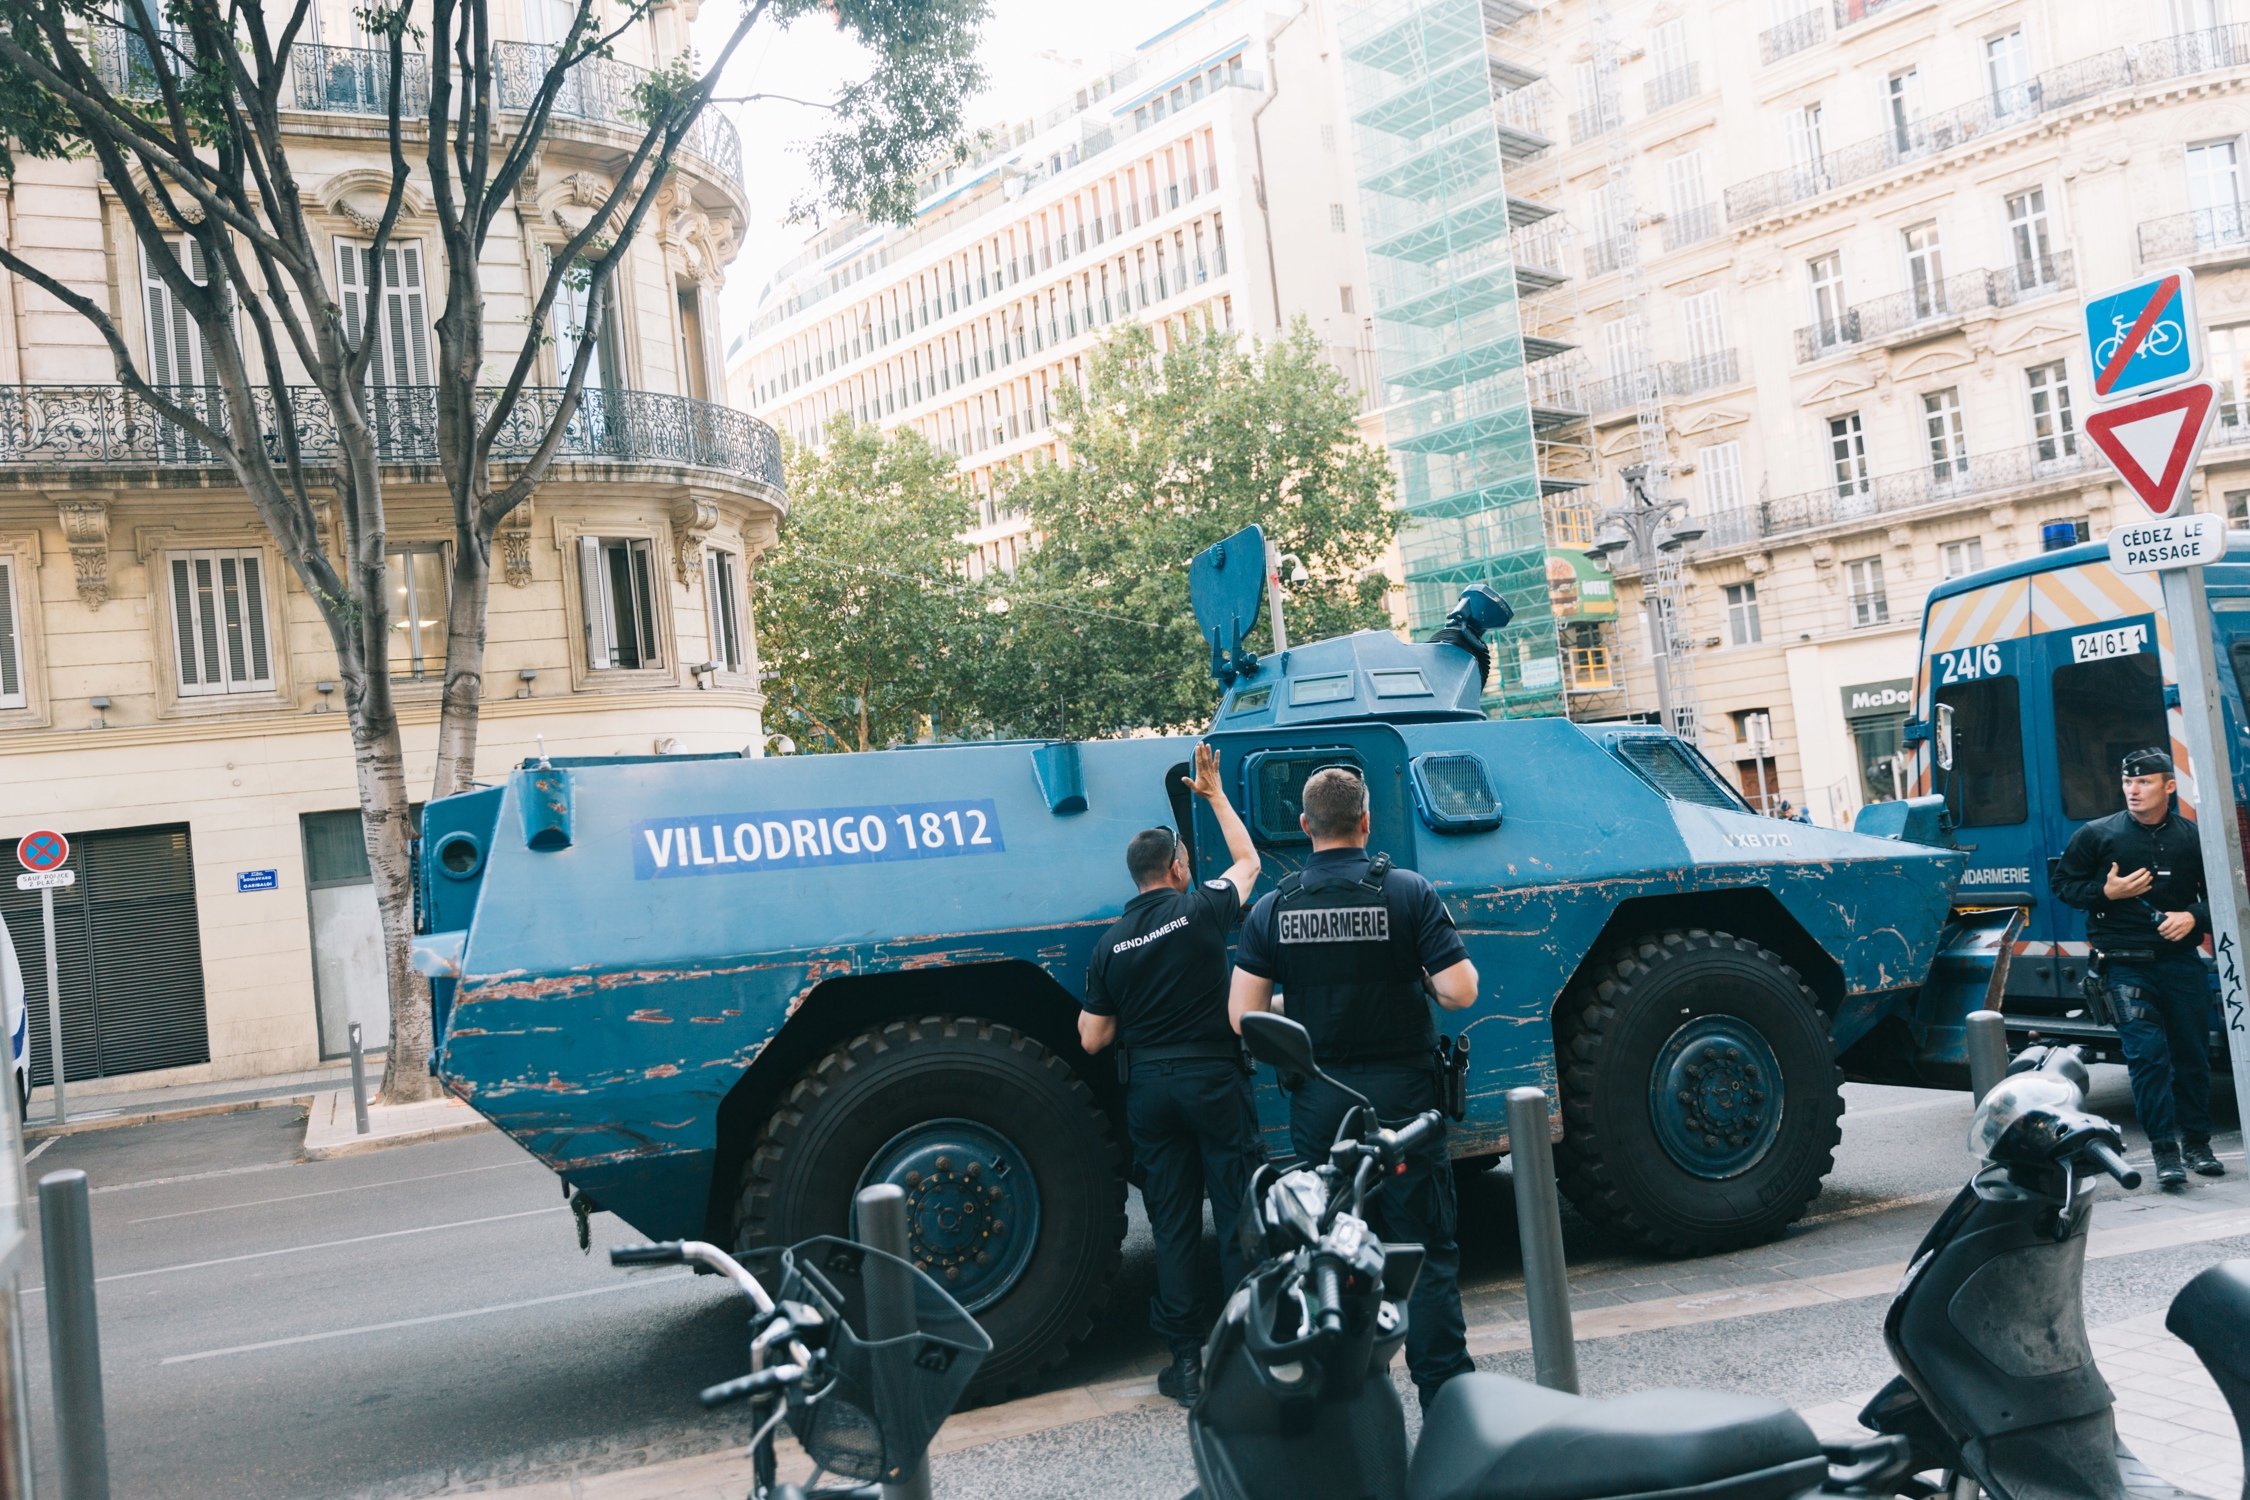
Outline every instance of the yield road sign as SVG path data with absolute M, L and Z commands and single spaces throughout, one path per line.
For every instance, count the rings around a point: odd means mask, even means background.
M 2151 521 L 2121 524 L 2112 529 L 2107 539 L 2112 568 L 2119 573 L 2145 573 L 2206 564 L 2220 560 L 2226 551 L 2226 529 L 2221 517 L 2205 512 L 2192 512 Z
M 2183 268 L 2161 273 L 2089 298 L 2085 305 L 2085 325 L 2096 398 L 2105 401 L 2162 390 L 2194 380 L 2200 374 L 2202 345 L 2196 315 L 2193 273 Z
M 16 888 L 21 891 L 62 889 L 74 886 L 77 879 L 77 872 L 69 869 L 22 873 L 16 879 Z
M 2090 413 L 2085 422 L 2087 435 L 2153 515 L 2170 515 L 2182 498 L 2196 458 L 2203 445 L 2216 412 L 2215 387 L 2202 383 L 2144 398 L 2125 405 Z
M 17 845 L 17 858 L 24 869 L 34 872 L 46 872 L 61 868 L 68 860 L 70 849 L 68 841 L 62 834 L 49 830 L 36 830 L 26 835 Z

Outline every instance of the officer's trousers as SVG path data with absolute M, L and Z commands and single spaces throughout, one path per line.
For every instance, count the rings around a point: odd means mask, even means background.
M 1260 1157 L 1249 1078 L 1235 1062 L 1215 1058 L 1133 1062 L 1126 1095 L 1127 1127 L 1142 1176 L 1141 1189 L 1156 1248 L 1157 1289 L 1151 1300 L 1150 1325 L 1176 1355 L 1200 1349 L 1212 1320 L 1197 1294 L 1197 1263 L 1202 1227 L 1202 1200 L 1208 1190 L 1218 1237 L 1224 1294 L 1229 1294 L 1247 1272 L 1237 1230 L 1251 1175 Z
M 1409 1156 L 1404 1174 L 1383 1178 L 1369 1199 L 1367 1218 L 1377 1237 L 1388 1243 L 1420 1243 L 1426 1257 L 1408 1304 L 1407 1365 L 1425 1407 L 1445 1381 L 1474 1367 L 1466 1351 L 1465 1318 L 1458 1288 L 1457 1200 L 1443 1129 Z M 1389 1066 L 1328 1066 L 1329 1074 L 1373 1103 L 1381 1125 L 1395 1128 L 1438 1104 L 1436 1082 L 1429 1064 Z M 1301 1159 L 1324 1163 L 1349 1101 L 1314 1080 L 1292 1095 L 1292 1147 Z
M 2106 977 L 2118 1014 L 2118 1027 L 2138 1119 L 2152 1142 L 2184 1141 L 2207 1145 L 2212 1132 L 2208 1046 L 2211 1006 L 2210 987 L 2201 960 L 2191 954 L 2141 963 L 2112 960 Z

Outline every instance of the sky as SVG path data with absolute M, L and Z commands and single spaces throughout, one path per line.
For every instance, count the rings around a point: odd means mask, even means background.
M 1154 6 L 1119 0 L 993 0 L 980 45 L 990 83 L 966 113 L 971 128 L 1035 115 L 1057 101 L 1116 57 L 1192 8 L 1191 0 L 1163 0 Z M 729 271 L 723 306 L 724 344 L 747 324 L 770 273 L 799 250 L 813 226 L 786 222 L 789 206 L 810 184 L 798 144 L 822 132 L 825 113 L 774 99 L 724 107 L 740 132 L 752 213 L 742 249 Z M 818 100 L 865 71 L 865 54 L 824 24 L 808 19 L 785 32 L 762 27 L 745 42 L 719 92 L 720 99 L 770 91 Z M 716 0 L 701 13 L 697 32 L 707 50 L 714 50 L 739 12 L 734 0 Z

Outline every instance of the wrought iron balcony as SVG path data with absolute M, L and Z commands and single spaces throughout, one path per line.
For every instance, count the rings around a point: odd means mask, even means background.
M 222 467 L 225 459 L 138 396 L 116 385 L 0 387 L 0 468 L 72 469 L 86 467 Z M 767 424 L 740 410 L 663 393 L 587 389 L 567 426 L 558 458 L 703 467 L 780 490 L 783 480 L 779 440 Z M 435 388 L 388 387 L 371 392 L 371 422 L 383 462 L 428 464 L 438 461 Z M 525 388 L 492 450 L 502 461 L 531 457 L 562 400 L 560 388 Z M 286 400 L 306 459 L 320 463 L 336 453 L 336 436 L 329 406 L 317 387 L 287 387 Z M 166 396 L 223 432 L 229 430 L 224 393 L 208 387 L 168 388 Z M 257 424 L 270 450 L 281 443 L 275 394 L 262 388 L 256 396 Z M 480 393 L 485 412 L 499 393 Z
M 1637 252 L 1635 232 L 1630 229 L 1616 229 L 1609 233 L 1587 240 L 1584 251 L 1586 275 L 1592 277 L 1619 270 L 1633 260 Z
M 2213 255 L 2229 251 L 2250 255 L 2250 209 L 2237 203 L 2142 222 L 2136 230 L 2137 256 L 2141 264 Z
M 1825 18 L 1820 10 L 1810 7 L 1766 30 L 1760 34 L 1761 63 L 1770 64 L 1816 45 L 1826 34 Z
M 298 43 L 289 53 L 288 98 L 290 106 L 302 112 L 385 115 L 389 107 L 391 65 L 388 51 Z M 603 58 L 590 58 L 572 67 L 553 105 L 554 116 L 643 130 L 648 122 L 651 74 L 647 70 Z M 101 23 L 88 28 L 93 59 L 104 84 L 125 97 L 146 97 L 156 88 L 146 45 L 115 23 Z M 520 114 L 529 108 L 554 59 L 554 47 L 520 42 L 498 42 L 492 51 L 499 109 Z M 744 187 L 740 140 L 734 124 L 714 108 L 706 107 L 683 140 L 682 149 L 704 160 L 739 191 Z M 427 59 L 411 51 L 405 55 L 400 108 L 407 118 L 427 112 Z
M 1644 101 L 1647 113 L 1653 113 L 1696 96 L 1700 91 L 1698 65 L 1691 62 L 1671 69 L 1651 80 L 1644 87 Z
M 1570 117 L 1570 127 L 1573 144 L 1579 144 L 1598 137 L 1621 125 L 1620 111 L 1614 106 L 1595 105 L 1573 111 Z
M 1585 410 L 1596 416 L 1626 410 L 1648 400 L 1685 397 L 1737 384 L 1741 380 L 1739 351 L 1729 348 L 1683 360 L 1657 362 L 1618 376 L 1584 384 Z
M 1916 335 L 1933 336 L 1978 311 L 2009 306 L 2020 300 L 2066 289 L 2075 284 L 2069 251 L 1995 271 L 1973 271 L 1846 309 L 1839 316 L 1796 330 L 1797 363 L 1806 363 L 1861 345 L 1880 344 Z
M 2113 94 L 2175 79 L 2250 64 L 2250 25 L 2235 24 L 2114 48 L 2041 73 L 2034 78 L 1942 112 L 1893 127 L 1883 133 L 1727 188 L 1724 197 L 1729 223 L 1740 223 L 1918 160 L 1934 156 L 2034 119 Z
M 1719 232 L 1718 206 L 1712 203 L 1707 203 L 1668 215 L 1663 224 L 1663 245 L 1668 252 L 1711 237 Z
M 2103 465 L 2091 445 L 2072 432 L 1997 453 L 1952 456 L 1887 475 L 1852 481 L 1720 511 L 1703 517 L 1708 532 L 1701 549 L 1728 548 L 1928 506 L 2067 481 Z

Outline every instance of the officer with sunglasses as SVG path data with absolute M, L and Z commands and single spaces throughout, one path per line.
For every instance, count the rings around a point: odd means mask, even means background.
M 1225 1287 L 1231 1290 L 1247 1272 L 1235 1229 L 1258 1153 L 1249 1074 L 1227 1014 L 1229 933 L 1262 866 L 1247 829 L 1225 794 L 1214 752 L 1199 744 L 1188 786 L 1208 803 L 1233 861 L 1220 878 L 1194 885 L 1186 849 L 1171 827 L 1146 829 L 1128 843 L 1125 863 L 1139 891 L 1095 948 L 1087 976 L 1079 1033 L 1090 1055 L 1117 1043 L 1128 1125 L 1156 1250 L 1157 1288 L 1151 1304 L 1151 1327 L 1170 1346 L 1173 1360 L 1157 1381 L 1161 1393 L 1190 1406 L 1201 1393 L 1200 1349 L 1212 1320 L 1197 1294 L 1196 1267 L 1206 1190 L 1212 1205 Z

